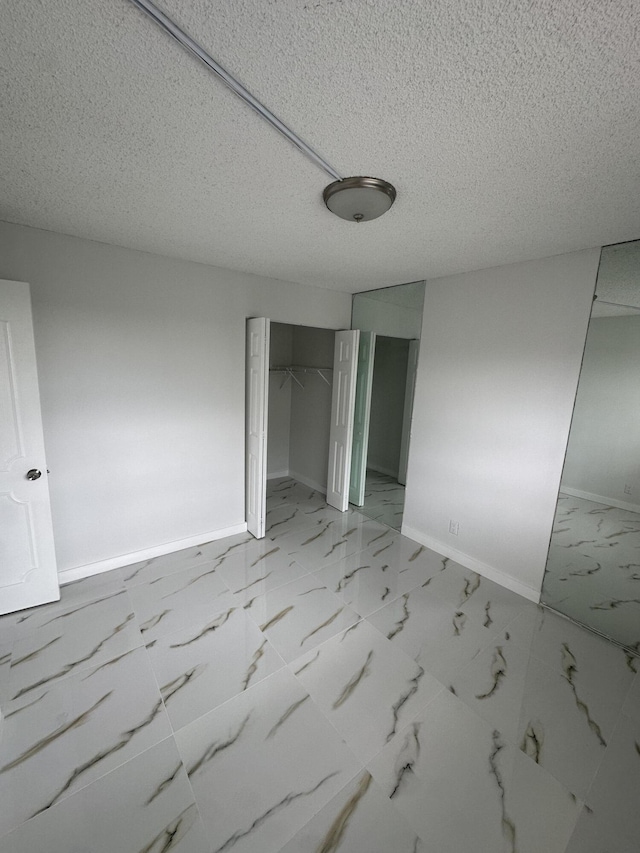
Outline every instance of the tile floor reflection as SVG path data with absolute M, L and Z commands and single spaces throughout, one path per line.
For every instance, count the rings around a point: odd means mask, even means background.
M 4 718 L 0 738 L 0 849 L 5 853 L 125 853 L 277 853 L 638 853 L 640 833 L 640 659 L 554 613 L 542 609 L 354 510 L 336 514 L 317 493 L 287 478 L 269 483 L 269 533 L 260 543 L 243 534 L 65 586 L 59 603 L 0 618 L 0 698 Z
M 542 593 L 543 603 L 633 650 L 640 652 L 640 515 L 630 510 L 614 507 L 561 493 L 558 501 Z
M 357 507 L 358 511 L 370 518 L 385 524 L 399 531 L 402 525 L 405 497 L 405 487 L 392 477 L 367 468 L 365 484 L 365 503 L 363 507 Z

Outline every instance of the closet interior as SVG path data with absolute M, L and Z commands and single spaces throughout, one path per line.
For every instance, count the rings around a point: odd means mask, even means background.
M 335 334 L 334 330 L 284 324 L 272 322 L 270 326 L 268 424 L 267 457 L 267 479 L 289 476 L 326 494 L 332 395 L 332 384 Z

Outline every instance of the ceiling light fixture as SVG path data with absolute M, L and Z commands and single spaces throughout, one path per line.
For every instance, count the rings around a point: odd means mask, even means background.
M 348 221 L 363 222 L 377 218 L 386 212 L 394 202 L 396 195 L 396 190 L 391 184 L 381 179 L 369 177 L 352 177 L 333 182 L 326 187 L 323 194 L 324 201 L 328 209 L 336 215 Z
M 392 185 L 381 179 L 366 177 L 342 178 L 334 168 L 260 102 L 238 81 L 221 66 L 195 41 L 149 0 L 130 0 L 134 5 L 146 13 L 164 30 L 201 61 L 250 107 L 284 136 L 302 152 L 335 180 L 324 189 L 323 197 L 327 208 L 338 216 L 349 221 L 362 222 L 377 218 L 387 211 L 395 201 L 396 191 Z

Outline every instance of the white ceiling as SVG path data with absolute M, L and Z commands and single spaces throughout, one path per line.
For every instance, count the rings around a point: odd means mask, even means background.
M 320 193 L 330 179 L 289 144 L 127 0 L 24 0 L 0 4 L 0 219 L 283 279 L 353 292 L 632 239 L 640 235 L 640 4 L 635 0 L 293 0 L 160 0 L 158 4 L 289 126 L 323 155 L 342 175 L 369 174 L 391 181 L 399 191 L 395 206 L 381 219 L 359 225 L 338 220 L 324 208 Z

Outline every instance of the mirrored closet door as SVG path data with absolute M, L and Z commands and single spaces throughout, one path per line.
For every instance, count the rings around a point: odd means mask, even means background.
M 356 294 L 353 299 L 352 328 L 360 330 L 360 354 L 356 395 L 356 410 L 349 500 L 362 514 L 400 530 L 404 511 L 406 479 L 414 392 L 423 309 L 425 282 L 420 281 Z
M 560 489 L 541 598 L 541 602 L 640 654 L 640 241 L 604 247 L 600 267 Z

